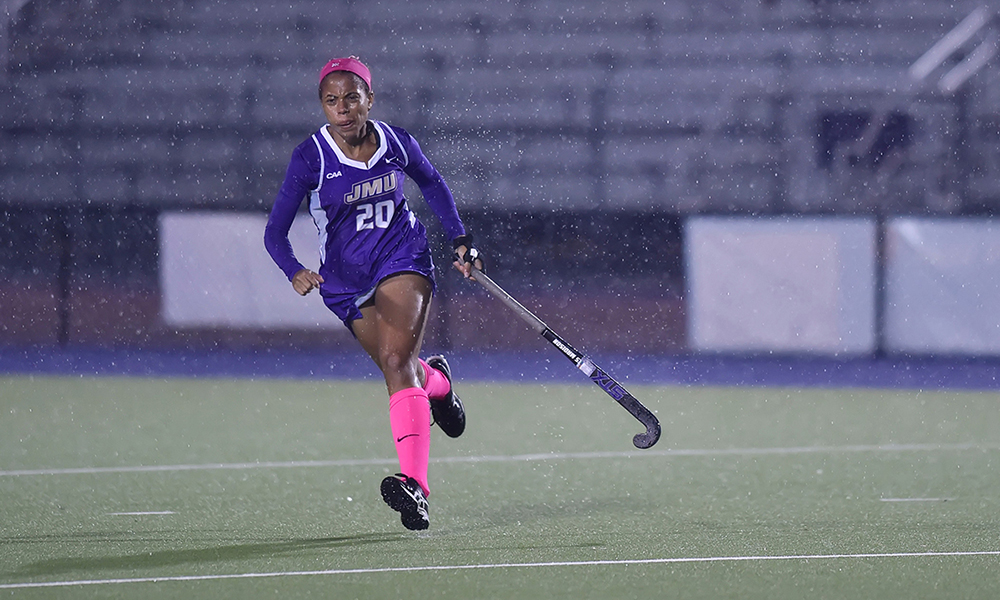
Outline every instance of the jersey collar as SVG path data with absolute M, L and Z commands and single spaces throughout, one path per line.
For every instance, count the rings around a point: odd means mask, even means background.
M 384 156 L 388 149 L 387 139 L 385 133 L 377 122 L 369 120 L 367 124 L 374 125 L 379 142 L 378 148 L 370 160 L 366 163 L 348 158 L 342 151 L 331 136 L 326 125 L 321 128 L 321 132 L 324 138 L 336 155 L 341 164 L 355 168 L 365 170 L 370 170 Z

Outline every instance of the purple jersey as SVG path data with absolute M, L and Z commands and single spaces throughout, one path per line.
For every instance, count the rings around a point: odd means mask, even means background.
M 405 130 L 376 121 L 369 121 L 378 135 L 378 148 L 367 164 L 346 157 L 332 138 L 325 126 L 294 150 L 283 184 L 274 203 L 265 231 L 265 246 L 272 258 L 290 280 L 303 266 L 295 257 L 288 239 L 288 231 L 304 197 L 309 199 L 309 210 L 319 232 L 321 266 L 318 273 L 325 279 L 320 289 L 329 306 L 331 296 L 361 295 L 371 292 L 379 280 L 394 272 L 414 270 L 431 277 L 429 258 L 425 267 L 407 268 L 405 255 L 426 252 L 426 230 L 410 210 L 403 194 L 403 174 L 410 176 L 418 185 L 424 197 L 444 227 L 450 240 L 465 233 L 451 193 L 441 176 L 426 158 L 415 140 Z

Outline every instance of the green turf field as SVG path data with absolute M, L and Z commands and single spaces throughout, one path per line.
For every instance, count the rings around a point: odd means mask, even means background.
M 713 598 L 811 599 L 816 598 L 1000 598 L 1000 394 L 907 391 L 628 387 L 660 417 L 665 434 L 651 451 L 634 450 L 630 437 L 643 428 L 594 385 L 458 384 L 470 418 L 466 434 L 455 441 L 434 430 L 431 472 L 431 529 L 422 533 L 407 532 L 379 497 L 378 483 L 396 469 L 384 394 L 379 384 L 335 381 L 44 377 L 4 377 L 0 379 L 0 595 L 27 598 Z

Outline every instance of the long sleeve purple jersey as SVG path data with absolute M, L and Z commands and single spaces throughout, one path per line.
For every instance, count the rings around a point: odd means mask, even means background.
M 346 288 L 365 285 L 375 273 L 371 267 L 405 240 L 417 235 L 426 237 L 426 232 L 407 205 L 403 192 L 403 173 L 415 181 L 429 205 L 442 224 L 450 240 L 466 233 L 452 195 L 443 179 L 422 152 L 415 139 L 404 130 L 378 121 L 370 121 L 378 135 L 379 145 L 373 157 L 366 163 L 347 158 L 336 144 L 325 126 L 294 149 L 283 183 L 273 205 L 264 234 L 265 247 L 274 261 L 290 280 L 303 266 L 296 258 L 288 239 L 288 232 L 303 198 L 309 198 L 309 210 L 319 232 L 321 266 L 319 272 L 327 282 Z

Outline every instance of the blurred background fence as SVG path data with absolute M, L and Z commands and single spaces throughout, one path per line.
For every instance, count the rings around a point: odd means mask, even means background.
M 249 307 L 259 320 L 184 319 L 183 300 L 211 298 L 225 305 L 248 295 L 284 294 L 280 302 L 298 300 L 276 267 L 260 277 L 246 262 L 264 259 L 259 227 L 281 182 L 291 150 L 324 122 L 316 98 L 317 70 L 332 55 L 358 54 L 374 71 L 375 117 L 409 129 L 450 184 L 467 225 L 481 241 L 499 281 L 584 347 L 627 352 L 777 351 L 863 354 L 889 352 L 1000 354 L 1000 323 L 978 323 L 989 339 L 975 346 L 894 343 L 885 336 L 905 339 L 905 320 L 933 318 L 919 312 L 894 321 L 893 274 L 890 230 L 962 217 L 982 234 L 961 272 L 982 283 L 958 304 L 936 301 L 937 315 L 975 306 L 963 326 L 975 328 L 982 315 L 1000 313 L 992 267 L 1000 258 L 989 220 L 1000 203 L 1000 88 L 994 60 L 998 42 L 993 6 L 979 1 L 913 0 L 746 0 L 582 2 L 518 0 L 494 2 L 379 0 L 302 1 L 268 5 L 227 0 L 5 0 L 0 61 L 0 344 L 180 347 L 333 346 L 353 343 L 334 319 L 312 325 L 274 323 L 265 313 L 298 309 Z M 862 286 L 862 341 L 850 344 L 706 343 L 696 319 L 730 306 L 692 286 L 692 269 L 724 273 L 693 259 L 692 224 L 707 216 L 804 222 L 818 236 L 813 219 L 871 223 L 870 234 L 846 238 L 830 269 L 841 269 L 859 243 L 866 280 L 834 277 L 809 283 L 798 307 L 817 301 L 813 283 L 844 299 L 844 286 Z M 445 275 L 426 344 L 436 348 L 518 348 L 532 340 L 487 304 L 481 312 L 466 309 L 476 290 Z M 175 215 L 215 217 L 243 218 L 243 235 L 178 248 L 162 231 Z M 775 285 L 767 276 L 742 281 L 749 300 L 772 305 L 796 287 Z M 439 266 L 448 256 L 436 222 L 420 202 L 411 202 L 435 236 Z M 217 261 L 219 272 L 246 285 L 208 283 L 195 270 Z M 254 240 L 248 259 L 227 245 Z M 970 293 L 961 279 L 939 295 Z M 927 286 L 903 284 L 908 303 Z M 961 227 L 938 243 L 969 238 Z M 946 279 L 954 263 L 942 263 L 936 273 Z M 759 331 L 780 329 L 780 323 L 761 322 Z M 731 281 L 747 273 L 734 262 Z M 760 310 L 736 306 L 752 319 Z

